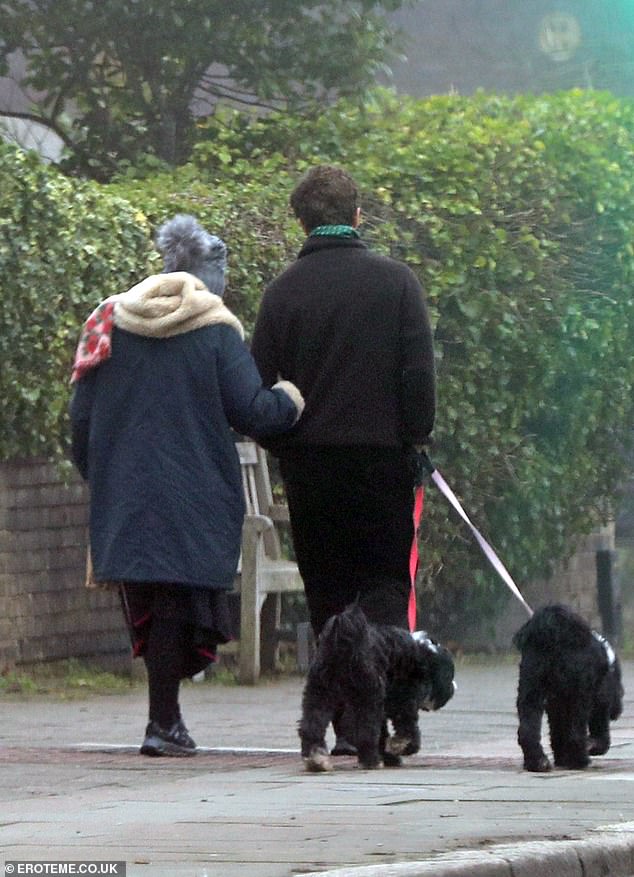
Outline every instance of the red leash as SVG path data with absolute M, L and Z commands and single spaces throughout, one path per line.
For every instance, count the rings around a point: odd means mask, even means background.
M 409 566 L 411 586 L 408 605 L 408 620 L 410 632 L 416 631 L 416 620 L 417 612 L 415 583 L 419 560 L 418 541 L 418 532 L 422 515 L 424 503 L 424 490 L 422 486 L 418 486 L 415 491 L 414 509 L 413 514 L 414 528 L 414 532 L 410 554 Z

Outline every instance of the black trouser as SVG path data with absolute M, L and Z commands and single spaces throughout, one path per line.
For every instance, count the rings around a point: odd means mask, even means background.
M 286 489 L 295 551 L 300 573 L 303 579 L 310 618 L 315 635 L 319 634 L 327 619 L 357 599 L 371 621 L 408 628 L 407 608 L 410 588 L 409 559 L 413 534 L 413 477 L 404 452 L 397 449 L 313 447 L 285 453 L 279 462 Z

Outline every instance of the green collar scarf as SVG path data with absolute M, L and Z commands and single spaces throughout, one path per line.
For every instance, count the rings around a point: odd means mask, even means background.
M 316 227 L 310 232 L 310 236 L 330 236 L 344 238 L 359 238 L 360 236 L 358 230 L 349 225 L 339 224 L 337 225 L 324 225 Z

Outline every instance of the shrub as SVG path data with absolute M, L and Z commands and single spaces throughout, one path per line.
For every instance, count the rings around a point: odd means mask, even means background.
M 35 155 L 0 145 L 0 275 L 2 279 L 2 309 L 0 313 L 0 421 L 0 458 L 55 455 L 68 440 L 67 411 L 71 363 L 80 325 L 95 305 L 103 298 L 128 287 L 141 273 L 149 251 L 147 226 L 142 215 L 125 201 L 104 195 L 96 185 L 70 181 L 60 173 L 42 164 Z

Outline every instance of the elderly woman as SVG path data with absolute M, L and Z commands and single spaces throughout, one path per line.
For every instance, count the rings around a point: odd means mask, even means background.
M 231 589 L 238 562 L 244 506 L 239 463 L 232 430 L 254 437 L 271 436 L 292 428 L 302 411 L 303 399 L 293 384 L 283 381 L 266 390 L 244 341 L 241 324 L 222 302 L 227 251 L 223 242 L 200 227 L 193 217 L 177 216 L 158 229 L 157 247 L 164 259 L 165 273 L 148 277 L 131 289 L 104 301 L 87 320 L 77 350 L 73 373 L 74 391 L 71 406 L 73 460 L 90 487 L 90 540 L 94 581 L 118 583 L 135 653 L 144 656 L 148 672 L 149 720 L 140 753 L 151 755 L 193 755 L 196 747 L 182 720 L 178 700 L 180 680 L 198 672 L 214 659 L 215 646 L 230 639 L 226 594 Z

